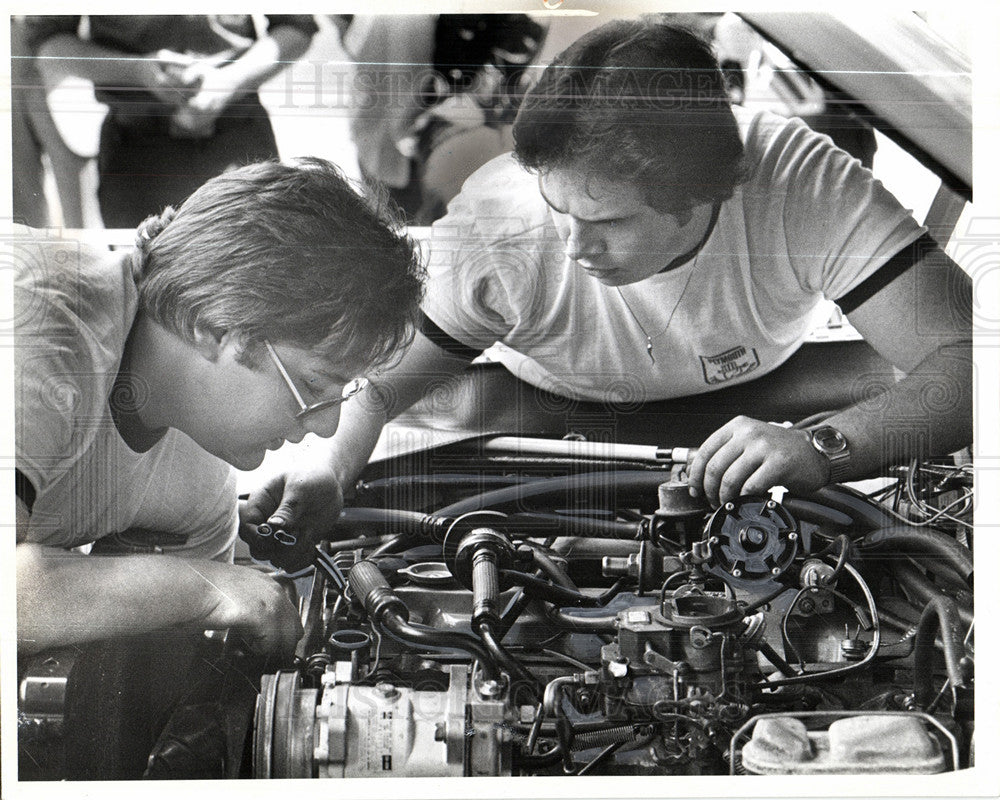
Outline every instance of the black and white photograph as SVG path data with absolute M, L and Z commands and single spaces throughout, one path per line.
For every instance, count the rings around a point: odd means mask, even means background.
M 226 2 L 221 13 L 136 15 L 103 3 L 16 4 L 9 16 L 9 162 L 0 275 L 5 471 L 0 627 L 0 769 L 4 799 L 178 790 L 271 797 L 299 790 L 345 798 L 544 797 L 997 796 L 996 682 L 976 681 L 976 610 L 980 620 L 980 671 L 997 670 L 998 598 L 989 572 L 975 589 L 974 564 L 1000 559 L 1000 205 L 996 169 L 999 12 L 973 3 L 866 4 L 811 11 L 560 0 L 517 0 L 504 4 L 437 2 L 247 8 Z

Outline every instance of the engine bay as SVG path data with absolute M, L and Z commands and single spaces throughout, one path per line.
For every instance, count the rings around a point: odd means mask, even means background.
M 340 519 L 338 540 L 324 543 L 302 612 L 305 631 L 293 664 L 262 676 L 253 722 L 252 775 L 257 778 L 442 776 L 934 773 L 966 768 L 973 763 L 972 465 L 913 462 L 859 488 L 833 485 L 807 496 L 748 496 L 714 509 L 689 496 L 683 474 L 686 451 L 511 437 L 486 437 L 369 465 Z
M 226 633 L 169 632 L 42 654 L 19 668 L 18 735 L 20 780 L 139 778 L 326 778 L 478 776 L 932 774 L 974 766 L 973 468 L 952 458 L 899 466 L 880 479 L 798 495 L 743 496 L 716 509 L 689 495 L 684 471 L 690 450 L 579 441 L 482 436 L 372 462 L 362 475 L 330 538 L 316 548 L 315 570 L 295 582 L 303 630 L 293 658 L 278 662 L 254 656 Z

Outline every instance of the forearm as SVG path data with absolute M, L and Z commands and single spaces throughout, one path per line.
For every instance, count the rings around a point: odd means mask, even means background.
M 431 388 L 443 381 L 453 380 L 468 364 L 467 360 L 451 355 L 418 333 L 401 362 L 383 377 L 372 384 L 366 392 L 345 405 L 337 432 L 331 440 L 330 463 L 342 487 L 346 490 L 365 466 L 377 442 L 383 425 L 421 399 Z
M 335 434 L 329 441 L 329 449 L 319 455 L 320 467 L 332 469 L 342 489 L 346 492 L 366 465 L 378 441 L 382 428 L 389 418 L 388 411 L 381 395 L 387 395 L 374 386 L 370 387 L 358 401 L 349 403 L 341 415 L 340 423 Z
M 881 474 L 884 466 L 910 459 L 951 453 L 970 443 L 972 437 L 971 392 L 971 348 L 966 341 L 940 347 L 924 358 L 901 382 L 895 383 L 892 374 L 875 376 L 879 383 L 888 383 L 888 388 L 824 420 L 843 434 L 849 444 L 851 456 L 846 474 L 836 476 L 838 481 L 860 479 Z M 810 492 L 831 481 L 831 462 L 813 447 L 808 431 L 787 428 L 742 416 L 737 417 L 706 438 L 688 469 L 691 492 L 719 505 L 746 494 L 759 494 L 778 484 L 796 492 Z
M 221 68 L 233 90 L 233 96 L 256 90 L 263 83 L 287 67 L 303 55 L 308 48 L 311 37 L 291 26 L 278 26 L 265 37 L 258 40 L 238 58 Z
M 971 340 L 942 347 L 927 357 L 902 380 L 881 393 L 846 409 L 830 418 L 827 423 L 843 433 L 851 447 L 851 479 L 876 475 L 885 465 L 909 459 L 956 452 L 972 442 L 972 357 Z
M 146 57 L 98 45 L 79 39 L 75 34 L 59 33 L 45 40 L 38 48 L 38 68 L 47 89 L 52 89 L 66 77 L 73 76 L 89 80 L 99 85 L 138 86 L 143 83 L 139 77 L 139 72 Z
M 439 373 L 401 374 L 397 372 L 378 382 L 374 382 L 361 396 L 344 407 L 336 434 L 330 439 L 330 449 L 327 457 L 342 487 L 347 490 L 367 464 L 380 436 L 383 426 L 422 398 Z
M 32 544 L 21 544 L 16 549 L 18 640 L 22 651 L 35 652 L 46 648 L 178 626 L 200 626 L 204 628 L 223 628 L 240 623 L 240 613 L 233 602 L 235 594 L 229 587 L 242 578 L 247 569 L 217 562 L 187 560 L 161 555 L 90 556 Z

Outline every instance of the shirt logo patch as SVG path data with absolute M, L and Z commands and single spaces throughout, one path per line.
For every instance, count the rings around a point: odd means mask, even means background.
M 708 356 L 700 356 L 706 383 L 711 385 L 723 383 L 732 379 L 750 372 L 759 367 L 760 362 L 755 349 L 748 349 L 743 346 L 737 346 L 719 354 Z

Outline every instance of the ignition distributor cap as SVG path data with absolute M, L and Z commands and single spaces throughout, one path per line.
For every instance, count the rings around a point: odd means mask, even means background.
M 786 571 L 798 553 L 800 537 L 797 522 L 783 506 L 772 499 L 755 496 L 744 496 L 719 508 L 706 525 L 705 539 L 717 538 L 717 542 L 712 548 L 708 571 L 731 581 L 757 583 L 775 579 Z

